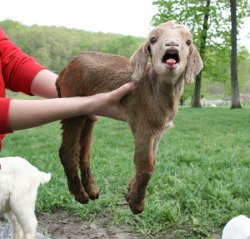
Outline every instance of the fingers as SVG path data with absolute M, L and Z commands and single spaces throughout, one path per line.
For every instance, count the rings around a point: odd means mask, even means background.
M 121 107 L 120 102 L 123 97 L 131 92 L 134 88 L 134 84 L 132 82 L 130 83 L 125 84 L 117 89 L 107 93 L 102 93 L 91 96 L 90 97 L 93 101 L 92 107 L 94 108 L 90 111 L 89 117 L 91 120 L 95 121 L 98 119 L 96 115 L 107 117 L 118 120 L 125 121 L 126 121 L 126 114 L 122 108 Z
M 99 120 L 99 116 L 93 115 L 88 115 L 88 118 L 93 121 L 98 121 Z
M 115 99 L 116 100 L 120 101 L 118 100 L 120 100 L 126 95 L 130 93 L 131 93 L 134 88 L 134 84 L 131 82 L 129 83 L 127 83 L 122 86 L 119 88 L 111 92 L 111 93 Z

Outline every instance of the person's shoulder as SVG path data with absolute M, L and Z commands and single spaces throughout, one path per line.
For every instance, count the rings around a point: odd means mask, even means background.
M 8 40 L 8 39 L 7 35 L 6 35 L 1 27 L 0 28 L 0 40 Z

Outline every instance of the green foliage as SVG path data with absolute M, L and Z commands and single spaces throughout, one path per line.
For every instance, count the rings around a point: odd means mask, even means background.
M 206 60 L 206 64 L 204 65 L 203 74 L 203 87 L 206 82 L 214 82 L 212 83 L 219 82 L 225 85 L 221 93 L 227 96 L 231 96 L 231 90 L 230 59 L 230 53 L 231 55 L 230 49 L 223 49 L 223 51 L 217 51 L 212 48 L 210 48 L 207 54 Z M 239 48 L 238 55 L 238 76 L 239 88 L 241 93 L 249 94 L 250 92 L 249 88 L 250 82 L 250 61 L 249 52 L 244 48 Z M 205 92 L 204 90 L 203 88 L 203 92 Z
M 121 36 L 118 38 L 114 38 L 109 41 L 106 41 L 101 48 L 100 51 L 106 53 L 110 54 L 121 55 L 127 57 L 131 57 L 137 48 L 141 45 L 144 40 L 143 38 L 137 38 L 130 36 Z
M 207 11 L 206 4 L 207 0 L 199 0 L 201 1 L 193 0 L 173 0 L 165 1 L 161 0 L 153 1 L 153 5 L 156 5 L 160 11 L 153 17 L 152 21 L 153 25 L 157 25 L 160 23 L 170 20 L 174 20 L 179 23 L 187 26 L 189 30 L 193 33 L 196 44 L 199 46 L 201 45 L 201 40 L 204 33 L 203 25 L 204 23 L 204 16 Z M 211 0 L 209 10 L 209 20 L 207 32 L 207 40 L 206 45 L 218 49 L 224 48 L 230 46 L 230 41 L 231 37 L 230 32 L 231 26 L 230 5 L 230 1 Z M 237 2 L 238 10 L 237 14 L 238 18 L 238 27 L 240 28 L 243 22 L 242 19 L 247 16 L 249 16 L 249 12 L 246 11 L 248 2 L 247 0 L 239 0 Z
M 83 31 L 85 30 L 68 29 L 64 27 L 51 27 L 34 25 L 30 27 L 26 26 L 14 21 L 8 20 L 0 22 L 0 27 L 4 30 L 10 40 L 14 42 L 19 47 L 28 55 L 36 58 L 38 62 L 58 74 L 76 54 L 85 51 L 99 51 L 111 54 L 117 54 L 130 57 L 145 39 L 143 38 L 138 38 L 130 36 L 126 36 L 115 34 L 94 33 Z
M 94 220 L 109 215 L 109 223 L 118 226 L 128 225 L 131 231 L 135 230 L 141 233 L 143 238 L 146 235 L 159 238 L 178 238 L 217 238 L 226 222 L 233 217 L 240 214 L 250 215 L 250 205 L 249 162 L 250 149 L 249 132 L 245 129 L 249 128 L 250 107 L 240 110 L 231 111 L 224 107 L 197 109 L 182 107 L 174 121 L 175 128 L 167 131 L 160 142 L 155 171 L 148 187 L 144 212 L 140 215 L 142 222 L 135 222 L 132 214 L 127 206 L 116 206 L 116 202 L 124 200 L 127 181 L 134 172 L 133 159 L 134 142 L 128 126 L 122 122 L 102 118 L 96 124 L 94 131 L 94 140 L 92 148 L 91 168 L 98 186 L 101 192 L 100 198 L 85 205 L 80 205 L 68 191 L 66 179 L 58 154 L 61 138 L 60 124 L 56 123 L 7 135 L 3 142 L 3 149 L 0 155 L 1 157 L 13 155 L 24 157 L 34 165 L 43 171 L 52 173 L 51 183 L 40 186 L 36 207 L 37 213 L 51 211 L 57 208 L 63 208 L 87 220 Z

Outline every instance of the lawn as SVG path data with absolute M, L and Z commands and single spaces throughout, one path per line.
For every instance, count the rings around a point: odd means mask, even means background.
M 4 140 L 4 145 L 0 156 L 20 156 L 25 158 L 41 170 L 52 173 L 52 179 L 50 183 L 40 187 L 36 207 L 37 212 L 49 212 L 56 208 L 63 208 L 87 220 L 93 220 L 109 214 L 109 224 L 120 226 L 126 225 L 132 230 L 144 235 L 162 235 L 162 239 L 169 235 L 173 235 L 173 238 L 212 238 L 213 234 L 220 233 L 227 221 L 234 216 L 241 214 L 250 215 L 250 107 L 239 110 L 231 110 L 225 107 L 198 109 L 182 107 L 174 121 L 175 127 L 166 132 L 160 142 L 155 172 L 149 184 L 146 199 L 145 209 L 140 216 L 143 222 L 136 222 L 128 206 L 116 206 L 116 202 L 124 200 L 127 181 L 133 173 L 133 159 L 134 141 L 129 129 L 125 123 L 103 118 L 97 122 L 94 131 L 94 140 L 92 149 L 91 166 L 97 185 L 101 192 L 99 199 L 86 205 L 81 205 L 75 201 L 72 195 L 68 192 L 66 180 L 58 155 L 61 138 L 60 124 L 57 122 L 29 130 L 16 132 L 7 136 Z

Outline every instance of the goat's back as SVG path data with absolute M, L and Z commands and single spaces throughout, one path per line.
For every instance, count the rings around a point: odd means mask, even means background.
M 21 191 L 28 191 L 32 189 L 30 188 L 34 188 L 34 190 L 37 190 L 38 186 L 42 183 L 43 184 L 49 182 L 51 178 L 51 174 L 49 173 L 40 172 L 37 168 L 32 165 L 26 160 L 22 158 L 18 157 L 7 157 L 3 158 L 0 158 L 1 169 L 0 171 L 1 183 L 1 187 L 0 191 L 2 192 L 6 187 L 7 189 L 6 191 L 16 190 Z
M 72 61 L 65 67 L 59 75 L 56 85 L 58 90 L 63 97 L 77 96 L 85 96 L 92 95 L 97 93 L 106 92 L 113 90 L 128 82 L 132 81 L 131 77 L 133 72 L 130 62 L 128 58 L 116 55 L 111 55 L 103 53 L 97 52 L 84 52 L 74 57 Z
M 0 214 L 4 213 L 10 210 L 10 206 L 9 204 L 10 200 L 19 200 L 23 197 L 29 195 L 30 197 L 35 199 L 39 185 L 45 183 L 49 182 L 52 174 L 48 173 L 40 172 L 36 167 L 32 166 L 29 162 L 22 158 L 18 157 L 7 157 L 5 158 L 0 158 L 1 169 L 0 172 L 0 178 L 1 182 L 0 187 Z
M 39 183 L 46 183 L 50 181 L 51 175 L 52 174 L 48 173 L 40 172 L 37 168 L 32 165 L 26 160 L 20 157 L 7 157 L 3 158 L 0 158 L 0 162 L 1 166 L 0 174 L 3 178 L 7 176 L 12 175 L 13 178 L 19 178 L 20 180 L 24 177 L 29 177 L 31 181 L 36 179 Z

